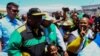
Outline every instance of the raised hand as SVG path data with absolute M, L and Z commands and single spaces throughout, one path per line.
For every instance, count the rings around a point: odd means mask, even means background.
M 80 34 L 82 37 L 86 34 L 86 30 L 83 26 L 82 28 Z

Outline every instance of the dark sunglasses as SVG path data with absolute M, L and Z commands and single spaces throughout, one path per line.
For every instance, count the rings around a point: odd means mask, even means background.
M 13 11 L 14 12 L 19 12 L 19 10 L 15 10 L 10 8 L 11 7 L 7 7 L 8 9 Z
M 13 12 L 19 12 L 19 10 L 14 10 L 12 9 Z

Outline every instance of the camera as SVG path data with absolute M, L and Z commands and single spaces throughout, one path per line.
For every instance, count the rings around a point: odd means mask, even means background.
M 69 11 L 69 8 L 67 7 L 63 7 L 62 10 L 65 11 Z

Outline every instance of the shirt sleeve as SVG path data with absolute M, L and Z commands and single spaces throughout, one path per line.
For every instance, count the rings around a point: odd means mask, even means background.
M 9 56 L 21 56 L 20 48 L 21 44 L 21 40 L 22 40 L 20 33 L 18 31 L 14 31 L 11 35 L 9 41 L 9 45 L 8 52 Z
M 57 27 L 56 27 L 57 39 L 57 41 L 59 45 L 63 50 L 64 51 L 66 51 L 66 46 L 63 40 L 63 37 Z
M 51 44 L 54 40 L 55 42 L 56 36 L 56 32 L 54 23 L 53 25 L 52 23 L 48 29 L 49 33 L 48 36 L 50 40 L 50 42 Z

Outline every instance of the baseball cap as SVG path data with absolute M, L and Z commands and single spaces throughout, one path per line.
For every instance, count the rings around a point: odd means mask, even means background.
M 29 16 L 34 16 L 45 15 L 44 12 L 43 14 L 39 8 L 32 8 L 28 10 L 30 11 L 26 14 Z
M 64 21 L 62 25 L 65 26 L 69 26 L 73 25 L 72 21 L 68 20 Z

